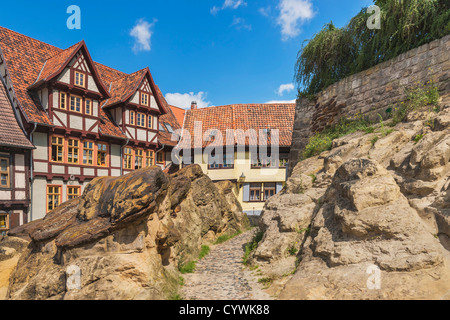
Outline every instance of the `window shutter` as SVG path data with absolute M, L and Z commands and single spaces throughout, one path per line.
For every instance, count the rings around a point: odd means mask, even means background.
M 276 183 L 276 194 L 277 194 L 282 190 L 283 186 L 284 185 L 280 182 L 281 183 Z
M 243 188 L 243 201 L 245 202 L 249 202 L 250 194 L 250 184 L 248 183 L 244 183 Z

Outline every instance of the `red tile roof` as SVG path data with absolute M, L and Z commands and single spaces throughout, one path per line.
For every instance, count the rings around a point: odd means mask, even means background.
M 257 145 L 258 141 L 239 135 L 237 130 L 241 130 L 245 133 L 249 129 L 255 130 L 257 135 L 263 129 L 279 130 L 279 147 L 290 147 L 292 140 L 292 131 L 295 113 L 295 104 L 240 104 L 205 108 L 192 110 L 186 110 L 183 129 L 189 132 L 191 136 L 191 146 L 194 147 L 194 134 L 198 137 L 205 134 L 208 130 L 215 131 L 219 131 L 222 135 L 225 143 L 227 129 L 235 130 L 234 141 L 234 145 L 244 143 L 247 145 Z M 220 140 L 218 139 L 212 142 L 208 141 L 203 141 L 202 147 L 209 145 L 220 145 Z M 194 130 L 196 120 L 202 123 L 201 130 Z M 268 143 L 270 143 L 273 135 L 269 135 Z M 183 140 L 180 146 L 184 146 L 187 140 Z
M 171 106 L 169 106 L 173 113 L 176 119 L 181 127 L 183 126 L 185 114 L 186 110 L 181 108 L 170 105 Z
M 35 82 L 46 60 L 60 53 L 61 50 L 53 46 L 49 45 L 7 29 L 0 27 L 0 48 L 4 57 L 5 57 L 8 73 L 11 78 L 16 96 L 20 103 L 20 107 L 27 121 L 48 125 L 53 125 L 44 110 L 28 93 L 27 88 Z
M 13 110 L 13 107 L 7 95 L 6 89 L 0 80 L 0 146 L 20 147 L 28 149 L 30 148 L 34 148 L 30 141 L 26 137 L 22 129 L 20 128 Z

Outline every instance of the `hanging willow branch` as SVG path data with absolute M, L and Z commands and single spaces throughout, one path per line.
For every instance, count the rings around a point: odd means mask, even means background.
M 298 54 L 295 69 L 295 79 L 298 85 L 300 96 L 314 95 L 328 86 L 350 75 L 364 70 L 395 57 L 402 53 L 444 36 L 450 33 L 450 1 L 446 0 L 376 0 L 375 4 L 381 9 L 381 29 L 369 29 L 366 24 L 371 14 L 367 14 L 367 8 L 363 8 L 356 16 L 352 18 L 348 25 L 342 28 L 336 28 L 332 22 L 325 25 L 309 42 L 305 43 Z

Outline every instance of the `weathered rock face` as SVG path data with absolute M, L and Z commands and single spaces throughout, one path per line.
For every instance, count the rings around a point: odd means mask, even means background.
M 443 257 L 438 240 L 427 230 L 414 209 L 410 207 L 406 198 L 401 194 L 400 189 L 391 175 L 383 168 L 375 162 L 367 159 L 355 159 L 345 163 L 337 170 L 332 183 L 324 197 L 324 203 L 315 217 L 311 227 L 311 247 L 314 256 L 319 256 L 330 266 L 348 265 L 369 262 L 376 264 L 381 270 L 392 271 L 408 271 L 428 268 L 442 263 Z
M 93 180 L 86 189 L 82 197 L 62 205 L 43 219 L 11 232 L 11 236 L 23 236 L 27 234 L 32 240 L 20 259 L 10 279 L 8 299 L 166 299 L 178 289 L 178 264 L 195 259 L 202 244 L 224 233 L 233 232 L 245 225 L 246 221 L 240 209 L 236 207 L 230 196 L 220 191 L 208 177 L 203 174 L 199 166 L 191 166 L 171 175 L 166 175 L 157 167 L 139 170 L 119 178 L 104 177 Z
M 421 112 L 411 115 L 408 122 L 396 125 L 392 133 L 384 134 L 381 127 L 372 134 L 357 132 L 334 141 L 331 150 L 297 164 L 283 192 L 267 202 L 261 220 L 261 229 L 266 233 L 251 257 L 251 262 L 260 265 L 264 272 L 280 279 L 279 299 L 450 299 L 450 122 L 450 108 L 444 103 L 439 113 Z M 381 283 L 380 287 L 370 285 L 372 272 L 378 273 Z M 373 136 L 378 134 L 378 140 L 374 143 Z M 285 275 L 294 270 L 292 277 Z M 417 142 L 416 136 L 424 137 Z

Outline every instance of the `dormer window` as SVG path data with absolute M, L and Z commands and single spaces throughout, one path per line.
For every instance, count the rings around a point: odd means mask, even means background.
M 75 85 L 81 87 L 85 88 L 85 74 L 75 71 Z
M 171 133 L 175 132 L 174 131 L 170 124 L 166 123 L 164 123 L 165 127 L 166 127 L 168 132 Z
M 141 105 L 148 106 L 149 106 L 149 95 L 146 93 L 141 93 Z

